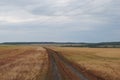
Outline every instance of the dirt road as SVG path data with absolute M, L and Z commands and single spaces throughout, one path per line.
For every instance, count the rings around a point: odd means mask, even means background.
M 92 79 L 88 79 L 85 75 L 82 74 L 84 73 L 81 72 L 70 63 L 72 62 L 69 61 L 64 57 L 60 54 L 48 48 L 45 49 L 47 50 L 49 57 L 49 62 L 50 60 L 49 64 L 49 68 L 48 77 L 49 79 L 46 80 L 90 80 Z

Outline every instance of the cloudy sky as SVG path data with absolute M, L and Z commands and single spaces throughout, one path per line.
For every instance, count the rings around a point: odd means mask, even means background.
M 47 41 L 72 42 L 97 42 L 116 41 L 120 41 L 120 0 L 0 0 L 0 42 L 27 41 Z

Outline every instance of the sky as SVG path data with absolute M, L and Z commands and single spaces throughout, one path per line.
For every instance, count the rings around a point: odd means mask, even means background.
M 53 42 L 51 41 L 60 42 L 105 42 L 120 41 L 120 0 L 0 0 L 0 42 L 47 42 Z

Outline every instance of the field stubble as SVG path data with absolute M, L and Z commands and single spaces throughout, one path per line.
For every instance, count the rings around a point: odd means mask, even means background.
M 120 80 L 120 76 L 119 78 L 120 74 L 120 49 L 118 48 L 76 48 L 70 47 L 72 48 L 62 47 L 52 47 L 50 48 L 60 53 L 66 57 L 66 58 L 75 63 L 79 65 L 83 72 L 85 72 L 89 74 L 91 74 L 98 77 L 102 78 L 104 80 Z
M 23 47 L 0 47 L 0 80 L 44 80 L 46 76 L 45 76 L 47 71 L 48 65 L 48 57 L 46 53 L 45 49 L 44 49 L 40 47 L 25 47 L 21 46 Z

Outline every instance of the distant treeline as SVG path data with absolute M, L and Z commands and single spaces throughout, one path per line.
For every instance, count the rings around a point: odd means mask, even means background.
M 98 48 L 120 48 L 120 42 L 104 42 L 100 43 L 85 43 L 71 44 L 67 45 L 67 44 L 63 46 L 68 47 L 85 47 Z
M 5 45 L 23 45 L 36 44 L 42 44 L 43 45 L 45 44 L 48 45 L 46 44 L 50 45 L 54 45 L 66 47 L 89 47 L 98 48 L 96 47 L 101 48 L 111 48 L 109 47 L 114 48 L 120 48 L 120 42 L 108 42 L 94 43 L 82 43 L 68 42 L 5 42 L 0 44 Z

